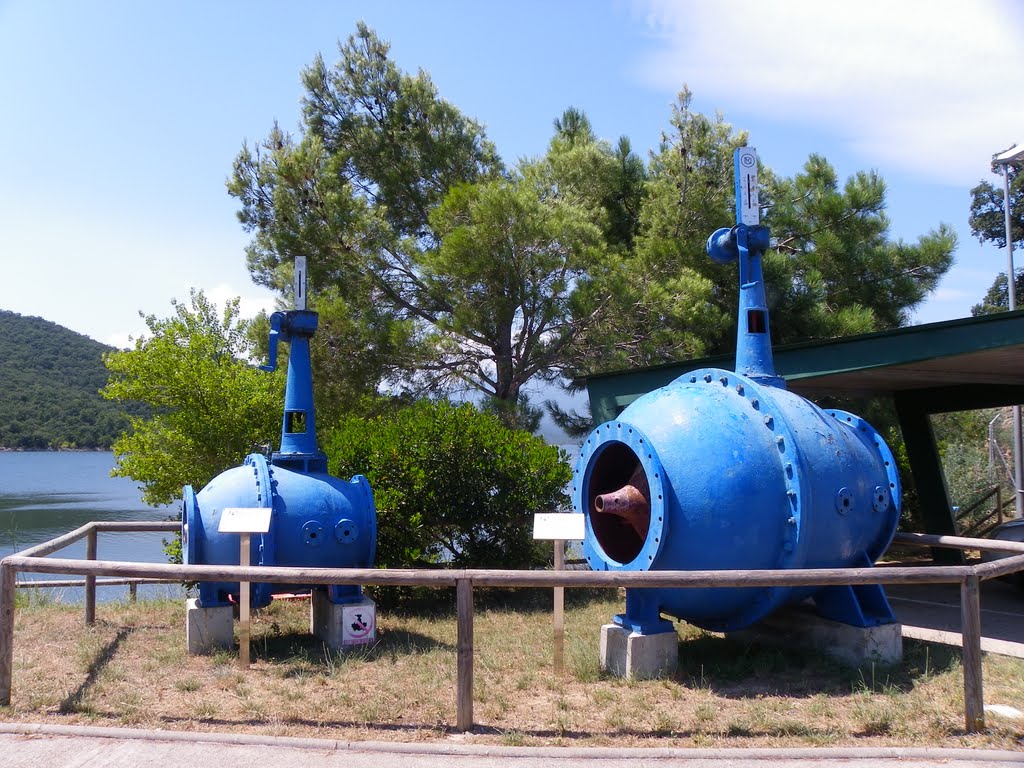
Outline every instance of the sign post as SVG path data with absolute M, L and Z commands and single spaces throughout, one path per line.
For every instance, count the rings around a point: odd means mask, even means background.
M 224 508 L 218 530 L 223 533 L 240 533 L 240 566 L 250 566 L 251 552 L 250 536 L 254 533 L 263 534 L 269 532 L 272 508 Z M 243 669 L 247 669 L 250 663 L 250 583 L 242 579 L 239 586 L 239 666 Z
M 556 572 L 564 569 L 564 553 L 566 540 L 582 540 L 585 535 L 584 515 L 572 513 L 536 513 L 534 523 L 534 540 L 552 540 L 554 547 L 554 568 Z M 564 587 L 556 585 L 553 589 L 553 615 L 554 669 L 556 674 L 562 674 L 564 667 Z

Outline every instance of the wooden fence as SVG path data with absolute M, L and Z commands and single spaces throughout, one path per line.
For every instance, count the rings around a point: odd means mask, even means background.
M 687 588 L 825 586 L 836 585 L 960 583 L 961 619 L 966 731 L 975 732 L 984 728 L 979 582 L 1024 570 L 1024 543 L 917 534 L 897 534 L 896 541 L 912 545 L 1001 552 L 1009 556 L 979 565 L 773 570 L 654 571 L 639 572 L 605 571 L 441 570 L 350 568 L 341 569 L 286 567 L 212 565 L 178 565 L 96 560 L 98 532 L 175 531 L 179 523 L 125 522 L 91 522 L 67 534 L 0 560 L 0 705 L 10 705 L 12 683 L 16 574 L 28 572 L 85 576 L 85 622 L 95 622 L 97 576 L 155 579 L 185 582 L 216 581 L 240 581 L 322 586 L 333 585 L 455 587 L 457 594 L 457 632 L 456 729 L 464 731 L 473 728 L 473 591 L 475 587 Z M 87 538 L 87 560 L 51 558 L 47 556 L 82 538 Z

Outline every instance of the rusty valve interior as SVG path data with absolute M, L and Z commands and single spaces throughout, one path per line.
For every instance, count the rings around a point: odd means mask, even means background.
M 605 553 L 611 558 L 621 563 L 630 562 L 639 555 L 649 532 L 651 509 L 649 482 L 643 467 L 635 453 L 625 444 L 617 443 L 608 446 L 595 460 L 588 491 L 588 507 L 595 536 Z

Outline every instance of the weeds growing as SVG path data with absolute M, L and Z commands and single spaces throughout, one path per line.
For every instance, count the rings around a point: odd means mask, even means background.
M 599 628 L 622 604 L 605 593 L 569 593 L 566 616 L 565 670 L 554 672 L 548 595 L 484 593 L 477 602 L 474 633 L 475 742 L 510 745 L 591 744 L 683 746 L 814 746 L 828 744 L 978 746 L 1020 749 L 1021 726 L 994 718 L 985 734 L 964 735 L 959 650 L 907 640 L 901 665 L 848 669 L 813 653 L 765 647 L 680 625 L 680 667 L 675 677 L 632 683 L 603 674 L 598 662 Z M 350 739 L 425 740 L 448 738 L 454 724 L 456 627 L 451 595 L 437 593 L 433 602 L 399 610 L 380 610 L 378 642 L 352 651 L 333 652 L 308 634 L 308 604 L 280 601 L 253 615 L 251 668 L 239 670 L 234 650 L 189 657 L 184 650 L 184 607 L 171 601 L 102 606 L 95 626 L 83 627 L 80 608 L 19 602 L 16 618 L 14 700 L 0 718 L 27 721 L 241 732 Z M 1024 708 L 1024 661 L 988 655 L 984 659 L 986 700 Z

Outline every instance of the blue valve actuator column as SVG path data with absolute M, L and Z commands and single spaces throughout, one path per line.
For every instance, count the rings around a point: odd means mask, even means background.
M 718 229 L 708 239 L 707 252 L 711 259 L 723 265 L 738 261 L 740 287 L 737 332 L 736 372 L 761 383 L 785 389 L 784 380 L 775 374 L 770 332 L 770 326 L 761 260 L 770 243 L 769 228 L 760 225 L 757 186 L 757 158 L 754 148 L 743 147 L 737 150 L 734 157 L 736 184 L 736 227 Z
M 318 327 L 318 313 L 307 310 L 290 310 L 283 312 L 275 312 L 271 317 L 269 364 L 262 369 L 270 371 L 276 369 L 278 341 L 283 341 L 290 345 L 280 451 L 273 453 L 272 464 L 304 471 L 327 472 L 326 457 L 317 447 L 309 342 Z

